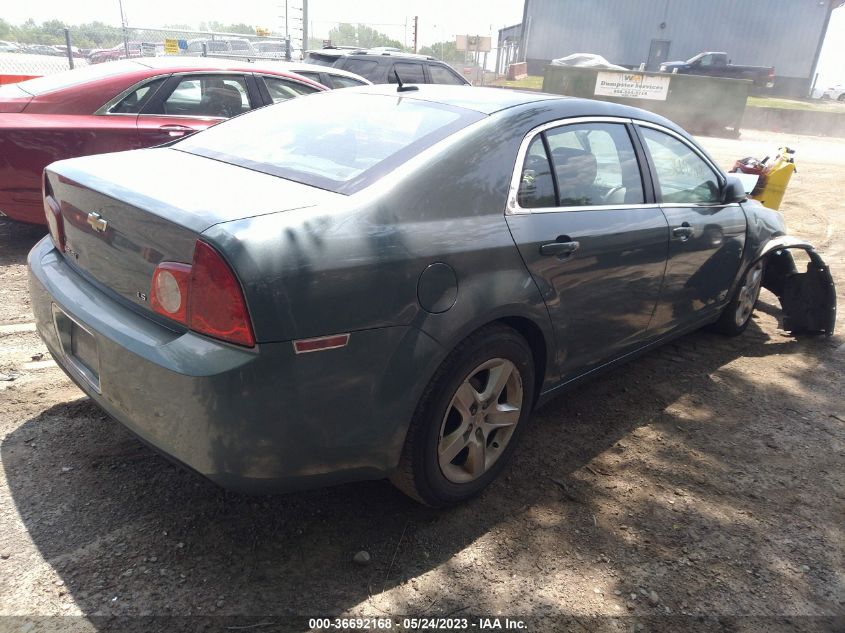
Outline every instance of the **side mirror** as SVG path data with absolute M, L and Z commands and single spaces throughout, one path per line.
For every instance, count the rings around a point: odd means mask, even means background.
M 722 204 L 733 204 L 743 202 L 747 200 L 745 188 L 741 180 L 735 176 L 728 174 L 727 179 L 722 192 Z

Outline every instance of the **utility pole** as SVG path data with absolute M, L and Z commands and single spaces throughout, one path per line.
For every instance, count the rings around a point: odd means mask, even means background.
M 288 5 L 288 0 L 285 0 L 285 51 L 285 55 L 286 61 L 291 61 L 290 38 L 289 34 L 288 17 L 289 6 Z
M 309 47 L 308 38 L 309 34 L 308 23 L 308 0 L 302 0 L 302 46 L 303 58 L 305 53 L 305 52 Z
M 414 16 L 413 29 L 413 52 L 416 53 L 418 52 L 418 16 Z

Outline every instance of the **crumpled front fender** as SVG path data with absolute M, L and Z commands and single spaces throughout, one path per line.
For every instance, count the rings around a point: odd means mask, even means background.
M 804 333 L 833 335 L 836 321 L 836 298 L 835 285 L 829 268 L 810 243 L 791 236 L 780 236 L 765 243 L 751 264 L 764 257 L 766 265 L 763 286 L 777 295 L 784 313 L 784 329 L 793 333 Z M 792 249 L 800 249 L 806 252 L 809 258 L 806 271 L 799 272 L 791 253 Z

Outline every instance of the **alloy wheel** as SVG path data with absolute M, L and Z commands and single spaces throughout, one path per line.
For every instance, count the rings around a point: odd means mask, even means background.
M 744 278 L 739 292 L 737 305 L 735 315 L 735 324 L 740 327 L 749 319 L 759 296 L 762 283 L 763 273 L 763 263 L 761 259 L 749 269 Z
M 502 454 L 512 437 L 522 411 L 524 394 L 521 374 L 512 361 L 501 358 L 493 358 L 479 365 L 468 374 L 453 396 L 442 420 L 438 443 L 438 458 L 441 471 L 446 479 L 454 483 L 466 483 L 476 480 L 489 470 Z

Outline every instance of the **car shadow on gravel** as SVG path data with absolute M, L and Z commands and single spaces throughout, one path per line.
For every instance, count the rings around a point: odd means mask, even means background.
M 804 582 L 809 604 L 828 578 L 802 579 L 800 543 L 790 545 L 795 560 L 784 560 L 772 529 L 786 505 L 799 523 L 812 521 L 813 503 L 779 480 L 791 471 L 789 436 L 760 437 L 751 415 L 785 418 L 782 403 L 795 401 L 794 390 L 732 369 L 731 364 L 742 358 L 826 353 L 829 339 L 770 339 L 754 322 L 743 337 L 727 339 L 705 332 L 694 333 L 569 392 L 536 412 L 509 469 L 480 498 L 454 509 L 437 511 L 416 505 L 385 482 L 370 482 L 279 496 L 250 497 L 229 493 L 161 458 L 85 398 L 54 406 L 22 424 L 2 442 L 2 463 L 17 513 L 41 555 L 61 576 L 64 586 L 44 588 L 45 596 L 57 603 L 69 597 L 97 628 L 106 629 L 102 616 L 334 616 L 353 608 L 371 615 L 440 615 L 478 611 L 477 605 L 506 604 L 502 611 L 542 619 L 569 615 L 567 577 L 602 577 L 602 600 L 618 601 L 622 613 L 668 616 L 721 597 L 728 613 L 744 613 L 737 587 L 760 585 L 776 600 Z M 761 451 L 773 453 L 775 475 L 749 459 Z M 814 377 L 795 371 L 794 380 L 804 388 L 814 390 Z M 351 557 L 363 549 L 373 558 L 368 566 L 354 565 Z M 485 562 L 468 560 L 461 553 L 474 544 Z M 836 570 L 833 558 L 818 561 L 818 568 Z M 498 594 L 501 584 L 509 587 L 507 597 Z

